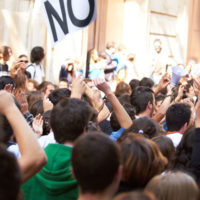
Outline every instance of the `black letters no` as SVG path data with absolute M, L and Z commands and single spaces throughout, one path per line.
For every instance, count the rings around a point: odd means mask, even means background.
M 60 4 L 60 6 L 62 14 L 62 20 L 60 17 L 57 12 L 49 2 L 47 1 L 44 3 L 47 14 L 51 28 L 54 40 L 55 43 L 58 39 L 54 23 L 53 18 L 54 17 L 57 21 L 59 24 L 65 35 L 69 32 L 68 30 L 68 26 L 67 22 L 65 9 L 64 5 L 63 0 L 59 0 Z
M 72 23 L 76 26 L 80 27 L 84 27 L 88 25 L 90 22 L 93 16 L 95 7 L 95 3 L 94 1 L 96 0 L 87 0 L 89 1 L 90 9 L 89 13 L 87 17 L 88 18 L 86 18 L 82 20 L 76 18 L 73 12 L 72 5 L 72 0 L 67 0 L 67 3 L 68 13 Z

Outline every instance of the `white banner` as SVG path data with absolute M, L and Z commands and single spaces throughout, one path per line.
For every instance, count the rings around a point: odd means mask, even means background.
M 48 31 L 50 34 L 53 46 L 57 43 L 65 38 L 68 33 L 71 33 L 81 29 L 87 26 L 95 20 L 96 18 L 97 13 L 96 8 L 96 0 L 41 0 L 42 8 L 45 18 L 46 23 L 48 28 Z

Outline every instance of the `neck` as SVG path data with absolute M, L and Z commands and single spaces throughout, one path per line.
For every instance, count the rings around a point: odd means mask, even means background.
M 151 118 L 150 113 L 148 111 L 144 111 L 144 112 L 138 114 L 137 116 L 140 117 L 146 117 L 144 116 L 149 117 Z
M 68 146 L 72 146 L 73 148 L 73 142 L 65 142 L 64 145 Z
M 101 193 L 94 194 L 88 193 L 84 194 L 80 194 L 80 195 L 78 199 L 79 200 L 110 200 L 112 197 L 110 195 Z

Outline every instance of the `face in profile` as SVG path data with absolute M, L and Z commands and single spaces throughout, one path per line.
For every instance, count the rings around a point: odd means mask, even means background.
M 11 56 L 12 56 L 12 51 L 9 47 L 8 50 L 8 51 L 4 56 L 4 58 L 3 56 L 4 61 L 9 61 Z

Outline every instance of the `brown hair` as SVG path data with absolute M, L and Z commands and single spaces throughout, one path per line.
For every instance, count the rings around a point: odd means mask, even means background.
M 19 94 L 21 91 L 25 92 L 26 90 L 26 79 L 27 81 L 26 75 L 20 72 L 19 72 L 14 76 L 15 88 L 15 96 Z
M 186 173 L 180 172 L 169 172 L 164 174 L 155 177 L 148 183 L 145 190 L 154 193 L 156 197 L 160 200 L 189 200 L 187 199 L 193 200 L 197 200 L 199 192 L 198 186 L 197 185 L 191 176 L 187 175 Z
M 174 165 L 175 155 L 175 148 L 171 139 L 166 136 L 162 135 L 163 136 L 158 136 L 153 138 L 152 140 L 158 145 L 162 153 L 168 160 L 168 166 L 167 164 L 166 169 L 172 169 Z
M 130 90 L 130 86 L 126 83 L 122 81 L 118 83 L 115 91 L 115 95 L 118 97 L 119 97 L 125 94 L 130 94 L 131 88 Z
M 139 188 L 143 188 L 148 182 L 152 177 L 162 172 L 164 169 L 167 163 L 167 159 L 163 156 L 158 147 L 157 144 L 141 135 L 138 135 L 133 133 L 129 133 L 127 136 L 120 144 L 122 152 L 123 167 L 122 182 L 128 185 L 134 189 Z

